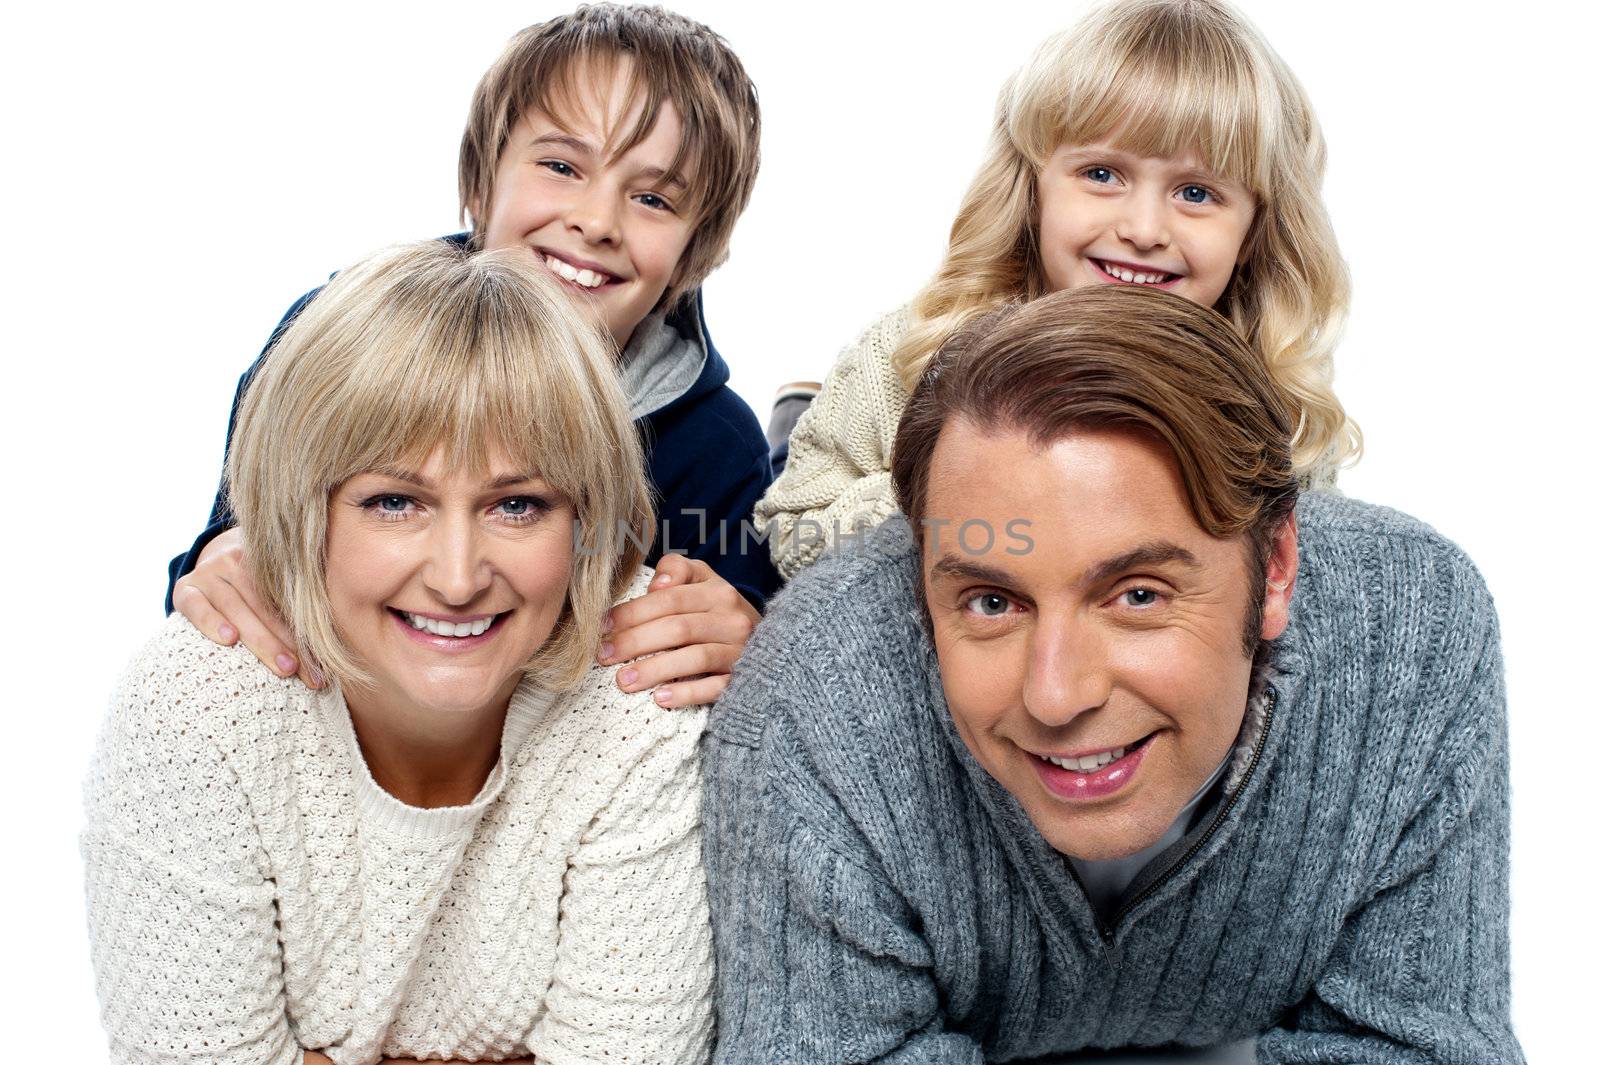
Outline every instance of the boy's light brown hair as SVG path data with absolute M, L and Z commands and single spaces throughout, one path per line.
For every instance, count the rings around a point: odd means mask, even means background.
M 945 424 L 959 416 L 973 426 L 1021 432 L 1043 447 L 1075 432 L 1118 429 L 1145 435 L 1166 447 L 1174 457 L 1196 523 L 1215 538 L 1244 537 L 1250 546 L 1252 616 L 1247 619 L 1245 642 L 1249 650 L 1258 636 L 1265 569 L 1274 535 L 1293 511 L 1299 492 L 1292 461 L 1293 408 L 1266 370 L 1262 358 L 1224 316 L 1173 294 L 1128 286 L 1089 286 L 1002 308 L 977 320 L 942 346 L 909 401 L 894 443 L 891 465 L 896 497 L 921 545 L 932 457 Z
M 523 115 L 536 108 L 558 121 L 571 112 L 578 76 L 609 82 L 619 64 L 627 64 L 629 98 L 644 101 L 637 125 L 609 148 L 620 155 L 650 135 L 664 102 L 671 100 L 682 118 L 683 139 L 667 177 L 685 183 L 695 228 L 663 298 L 668 305 L 693 289 L 726 258 L 733 225 L 748 203 L 759 165 L 760 114 L 755 88 L 728 43 L 704 25 L 660 7 L 601 3 L 528 27 L 516 35 L 477 85 L 460 151 L 459 190 L 463 220 L 470 218 L 475 244 L 485 228 L 487 208 L 493 201 L 495 171 L 512 130 Z

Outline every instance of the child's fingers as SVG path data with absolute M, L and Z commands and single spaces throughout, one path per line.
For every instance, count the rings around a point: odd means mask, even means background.
M 726 674 L 713 676 L 657 688 L 653 696 L 658 705 L 669 708 L 678 708 L 703 705 L 708 707 L 715 702 L 727 688 L 731 678 Z
M 608 633 L 602 641 L 597 657 L 602 664 L 610 664 L 699 644 L 726 644 L 742 649 L 754 627 L 754 621 L 742 613 L 726 611 L 701 611 L 674 614 Z
M 644 595 L 612 608 L 610 612 L 611 623 L 608 635 L 622 632 L 654 620 L 672 615 L 703 612 L 717 608 L 723 602 L 716 586 L 704 582 L 684 585 L 669 585 L 659 589 L 653 588 Z
M 730 672 L 742 648 L 725 644 L 695 644 L 630 662 L 617 671 L 616 680 L 619 688 L 631 693 L 663 685 L 675 685 L 680 682 L 710 674 L 726 674 Z
M 192 583 L 187 576 L 178 581 L 173 590 L 173 606 L 180 613 L 203 635 L 214 643 L 224 646 L 232 646 L 239 638 L 238 632 L 219 611 L 213 607 L 203 591 Z
M 703 561 L 692 559 L 685 555 L 667 554 L 660 559 L 655 567 L 656 572 L 650 583 L 650 590 L 699 582 L 715 577 L 715 572 Z
M 282 677 L 294 676 L 301 667 L 291 644 L 281 638 L 263 619 L 232 584 L 221 583 L 211 586 L 210 597 L 213 605 L 238 631 L 240 640 L 259 660 L 276 674 Z

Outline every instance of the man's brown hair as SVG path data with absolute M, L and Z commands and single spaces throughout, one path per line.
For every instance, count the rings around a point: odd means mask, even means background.
M 687 207 L 696 225 L 663 299 L 669 304 L 698 285 L 725 258 L 734 223 L 747 205 L 759 165 L 760 114 L 755 89 L 736 55 L 721 37 L 702 24 L 660 7 L 599 3 L 529 27 L 517 34 L 477 85 L 461 145 L 458 180 L 463 220 L 470 217 L 475 243 L 481 239 L 493 195 L 496 169 L 513 128 L 528 111 L 537 109 L 557 120 L 572 112 L 577 76 L 608 80 L 620 64 L 626 64 L 628 98 L 644 101 L 638 123 L 609 148 L 620 155 L 650 135 L 665 101 L 673 102 L 683 121 L 683 140 L 667 175 L 689 187 Z
M 931 460 L 944 425 L 959 416 L 980 429 L 1021 431 L 1041 447 L 1079 430 L 1118 429 L 1144 434 L 1164 445 L 1175 459 L 1195 521 L 1214 537 L 1246 536 L 1252 548 L 1252 609 L 1259 612 L 1266 563 L 1274 534 L 1293 510 L 1299 492 L 1290 457 L 1294 428 L 1290 405 L 1274 386 L 1258 353 L 1216 312 L 1170 293 L 1130 286 L 1094 286 L 1061 292 L 990 313 L 947 341 L 921 379 L 900 422 L 891 464 L 896 495 L 921 544 Z M 1259 634 L 1259 613 L 1249 623 Z

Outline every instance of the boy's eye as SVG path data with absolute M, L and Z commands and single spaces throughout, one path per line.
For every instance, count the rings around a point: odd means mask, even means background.
M 1187 185 L 1181 189 L 1179 195 L 1186 203 L 1197 204 L 1202 204 L 1215 199 L 1214 194 L 1207 188 L 1197 185 Z
M 643 193 L 636 196 L 636 201 L 647 208 L 652 210 L 669 211 L 673 210 L 671 204 L 662 197 L 654 193 Z
M 547 169 L 560 176 L 566 177 L 575 176 L 576 170 L 569 164 L 560 160 L 543 160 L 538 164 Z

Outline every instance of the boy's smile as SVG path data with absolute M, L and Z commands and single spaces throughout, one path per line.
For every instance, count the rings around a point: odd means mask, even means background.
M 483 229 L 484 248 L 527 247 L 578 297 L 592 302 L 619 349 L 625 348 L 638 324 L 655 308 L 672 279 L 695 228 L 687 190 L 681 181 L 667 177 L 682 140 L 682 123 L 676 106 L 665 100 L 650 133 L 625 153 L 614 154 L 613 143 L 635 127 L 645 102 L 628 96 L 628 65 L 620 62 L 603 87 L 597 87 L 592 66 L 574 71 L 571 113 L 560 118 L 535 110 L 523 115 L 509 136 L 497 168 L 493 197 Z

